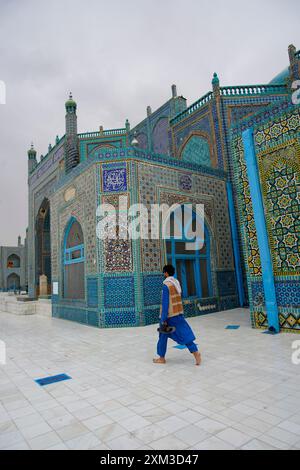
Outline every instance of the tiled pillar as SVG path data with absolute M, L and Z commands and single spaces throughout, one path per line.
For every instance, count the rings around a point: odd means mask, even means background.
M 248 129 L 243 132 L 243 143 L 251 196 L 258 242 L 261 262 L 263 282 L 265 297 L 266 310 L 269 328 L 273 328 L 278 333 L 280 330 L 278 312 L 275 289 L 273 269 L 267 231 L 263 204 L 258 170 L 255 150 L 254 146 L 253 129 Z

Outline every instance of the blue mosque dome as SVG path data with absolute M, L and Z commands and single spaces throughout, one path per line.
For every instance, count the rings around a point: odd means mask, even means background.
M 270 81 L 270 84 L 277 85 L 282 84 L 286 84 L 287 81 L 289 77 L 289 67 L 287 67 L 277 75 Z

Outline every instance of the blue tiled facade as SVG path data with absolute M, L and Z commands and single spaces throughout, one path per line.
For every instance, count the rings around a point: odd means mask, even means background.
M 134 307 L 135 303 L 134 296 L 134 278 L 131 276 L 122 277 L 120 276 L 116 276 L 112 277 L 104 277 L 104 304 L 105 308 L 125 308 Z
M 275 147 L 278 164 L 270 176 L 264 168 L 264 157 L 260 161 L 260 168 L 274 272 L 276 294 L 283 329 L 300 330 L 299 309 L 299 273 L 297 269 L 297 221 L 293 214 L 299 205 L 293 184 L 284 187 L 286 177 L 292 183 L 299 173 L 291 156 L 288 165 L 282 165 L 283 153 L 296 154 L 299 144 L 299 109 L 291 106 L 289 80 L 299 79 L 299 54 L 290 49 L 289 54 L 291 63 L 287 73 L 279 75 L 274 82 L 265 85 L 221 86 L 218 76 L 214 74 L 211 91 L 187 108 L 186 98 L 177 95 L 176 87 L 172 86 L 172 96 L 154 112 L 148 106 L 146 118 L 132 128 L 127 120 L 123 128 L 77 134 L 77 105 L 71 96 L 66 105 L 66 134 L 58 139 L 47 155 L 37 164 L 34 148 L 28 152 L 29 186 L 28 274 L 30 296 L 38 296 L 38 275 L 37 268 L 40 250 L 35 237 L 36 221 L 41 210 L 47 203 L 51 214 L 51 270 L 48 274 L 57 285 L 52 298 L 53 316 L 103 328 L 149 325 L 158 321 L 163 277 L 162 268 L 170 257 L 164 239 L 128 240 L 124 239 L 100 240 L 98 229 L 100 218 L 96 208 L 103 203 L 116 207 L 121 196 L 128 206 L 141 203 L 148 208 L 153 204 L 203 204 L 205 209 L 205 225 L 210 238 L 210 248 L 206 268 L 208 289 L 198 289 L 198 294 L 184 299 L 184 312 L 187 317 L 206 314 L 247 305 L 241 299 L 249 299 L 253 327 L 267 327 L 267 320 L 264 309 L 265 295 L 255 234 L 255 225 L 247 186 L 248 182 L 240 137 L 243 130 L 253 126 L 255 130 L 257 154 L 263 156 Z M 81 259 L 76 259 L 76 246 L 68 250 L 75 255 L 75 259 L 64 265 L 64 237 L 69 221 L 74 219 L 82 228 Z M 66 298 L 66 286 L 74 281 L 75 294 L 77 286 L 85 287 L 79 300 Z M 232 190 L 232 201 L 229 215 L 227 187 L 230 183 Z M 238 230 L 233 231 L 233 219 Z M 237 260 L 241 267 L 236 271 Z
M 159 305 L 161 301 L 162 289 L 163 276 L 160 274 L 156 275 L 144 275 L 143 280 L 144 303 L 145 306 L 158 305 Z
M 88 278 L 87 281 L 87 295 L 88 299 L 87 301 L 88 307 L 98 307 L 98 279 L 96 278 Z

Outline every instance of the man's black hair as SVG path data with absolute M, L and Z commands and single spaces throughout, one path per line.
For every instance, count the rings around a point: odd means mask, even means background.
M 174 269 L 173 265 L 165 265 L 163 269 L 163 273 L 168 273 L 170 277 L 171 276 L 174 276 L 175 272 L 175 267 Z

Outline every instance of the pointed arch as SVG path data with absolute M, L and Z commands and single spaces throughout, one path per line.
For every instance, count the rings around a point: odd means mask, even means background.
M 36 241 L 35 245 L 36 273 L 36 287 L 38 295 L 39 293 L 39 279 L 41 275 L 47 275 L 48 294 L 52 293 L 51 292 L 51 242 L 50 225 L 51 221 L 50 206 L 50 200 L 45 197 L 40 206 L 36 217 L 35 226 L 35 233 Z
M 146 133 L 144 132 L 140 132 L 139 134 L 138 132 L 136 139 L 137 137 L 138 143 L 138 148 L 145 150 L 149 149 L 148 148 L 148 138 Z
M 81 300 L 85 299 L 85 259 L 84 236 L 80 222 L 73 215 L 68 222 L 64 231 L 63 246 L 63 254 L 62 258 L 63 262 L 63 297 L 68 299 Z
M 7 259 L 7 268 L 20 268 L 21 264 L 20 256 L 14 253 L 13 253 L 9 255 Z
M 13 290 L 13 291 L 21 289 L 20 288 L 20 277 L 19 275 L 15 273 L 12 273 L 8 275 L 7 280 L 7 290 Z
M 186 236 L 187 231 L 184 225 L 185 216 L 177 210 L 170 214 L 171 221 L 170 236 L 165 241 L 166 259 L 168 264 L 172 264 L 175 268 L 177 277 L 182 285 L 183 298 L 207 298 L 213 296 L 212 267 L 211 251 L 212 245 L 210 229 L 205 219 L 203 225 L 203 242 L 198 249 L 196 244 L 195 249 L 188 249 L 186 244 L 191 242 Z M 187 223 L 193 225 L 195 220 L 198 216 L 195 211 L 191 211 L 191 220 Z M 178 228 L 181 228 L 181 237 L 178 237 Z M 181 212 L 183 212 L 183 206 L 181 206 Z
M 184 161 L 210 167 L 212 166 L 212 160 L 213 154 L 209 137 L 209 135 L 203 132 L 197 131 L 193 131 L 187 138 L 183 143 L 179 151 L 180 158 Z
M 94 147 L 88 152 L 88 156 L 91 157 L 92 157 L 98 152 L 104 150 L 110 151 L 112 150 L 116 150 L 117 146 L 112 144 L 108 142 L 102 142 L 102 143 Z
M 169 142 L 168 138 L 169 122 L 169 118 L 165 116 L 161 116 L 156 122 L 153 128 L 152 133 L 152 144 L 154 153 L 163 154 L 168 154 L 169 152 Z

